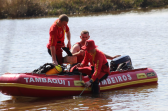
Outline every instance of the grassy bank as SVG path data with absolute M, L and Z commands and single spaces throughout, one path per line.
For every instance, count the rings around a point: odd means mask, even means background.
M 0 18 L 10 18 L 25 17 L 44 16 L 49 16 L 58 15 L 63 13 L 68 14 L 75 14 L 73 13 L 79 14 L 91 12 L 95 12 L 114 11 L 130 9 L 142 8 L 149 7 L 153 8 L 154 7 L 160 7 L 167 6 L 168 4 L 168 0 L 0 0 Z

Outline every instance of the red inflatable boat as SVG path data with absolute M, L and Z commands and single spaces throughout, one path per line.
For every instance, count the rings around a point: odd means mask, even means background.
M 5 73 L 7 74 L 3 74 L 0 78 L 0 91 L 4 94 L 6 95 L 17 96 L 40 97 L 54 97 L 69 96 L 73 96 L 78 95 L 83 91 L 85 87 L 81 84 L 89 80 L 88 76 L 76 75 L 70 75 L 66 73 L 64 74 L 46 75 L 46 74 L 26 73 L 19 73 L 15 74 L 9 73 Z M 111 71 L 111 73 L 108 77 L 108 78 L 104 80 L 99 83 L 100 87 L 100 92 L 105 91 L 123 88 L 131 86 L 137 86 L 155 83 L 157 83 L 158 79 L 157 75 L 153 69 L 149 68 L 142 68 L 140 69 L 131 69 L 125 70 Z M 83 94 L 86 94 L 91 93 L 91 88 L 86 88 Z M 112 62 L 114 67 L 114 62 L 119 61 L 117 60 Z

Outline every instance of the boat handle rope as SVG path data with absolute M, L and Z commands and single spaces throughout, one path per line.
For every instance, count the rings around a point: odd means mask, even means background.
M 79 71 L 80 75 L 80 81 L 82 81 L 82 73 L 80 72 Z M 81 96 L 84 91 L 86 88 L 87 87 L 85 87 L 82 92 L 81 92 L 79 96 Z M 84 87 L 84 83 L 81 82 L 81 83 Z
M 81 96 L 84 91 L 86 88 L 87 87 L 85 87 L 82 92 L 81 92 L 79 96 Z

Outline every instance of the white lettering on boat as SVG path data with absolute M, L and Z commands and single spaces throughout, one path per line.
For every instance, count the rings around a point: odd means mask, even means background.
M 36 82 L 41 83 L 39 82 L 44 83 L 49 83 L 60 84 L 65 85 L 65 80 L 58 79 L 54 79 L 48 78 L 49 79 L 45 78 L 35 78 L 29 77 L 31 78 L 24 78 L 26 81 L 26 83 L 35 83 Z M 67 84 L 70 85 L 70 83 Z
M 111 84 L 111 82 L 110 78 L 108 78 L 106 79 L 108 84 Z
M 70 86 L 70 81 L 68 81 L 68 86 Z
M 53 83 L 57 83 L 57 80 L 56 79 L 52 79 Z
M 42 82 L 46 83 L 46 81 L 47 83 L 46 78 L 42 78 Z
M 36 83 L 37 82 L 41 82 L 41 79 L 39 78 L 35 78 Z
M 117 76 L 105 79 L 106 80 L 101 81 L 101 85 L 106 85 L 111 84 L 118 83 L 130 80 L 132 80 L 132 78 L 130 74 L 126 74 L 128 75 Z M 99 85 L 100 85 L 100 84 L 99 83 Z
M 33 78 L 30 78 L 30 82 L 35 82 Z
M 51 79 L 48 79 L 48 83 L 52 83 Z
M 102 83 L 102 85 L 107 85 L 107 84 L 106 80 L 103 80 Z
M 127 78 L 124 74 L 122 77 L 124 81 L 127 81 Z
M 120 77 L 122 76 L 117 76 L 119 81 L 119 82 L 123 82 L 122 78 Z

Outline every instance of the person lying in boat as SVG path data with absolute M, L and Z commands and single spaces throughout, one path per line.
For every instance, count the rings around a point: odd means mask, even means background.
M 85 83 L 85 87 L 89 87 L 91 85 L 93 95 L 94 94 L 99 94 L 100 90 L 99 86 L 99 82 L 100 82 L 105 79 L 107 78 L 110 73 L 110 71 L 108 63 L 106 58 L 103 52 L 102 52 L 96 48 L 98 46 L 96 46 L 94 41 L 92 40 L 86 40 L 85 45 L 81 47 L 85 52 L 85 55 L 83 61 L 72 68 L 72 69 L 76 68 L 78 71 L 86 74 L 89 75 L 90 79 L 90 80 Z M 94 66 L 94 72 L 92 72 L 92 68 L 90 67 Z M 88 66 L 88 64 L 90 61 L 90 66 Z
M 90 38 L 89 31 L 85 30 L 84 29 L 81 33 L 80 37 L 81 41 L 74 44 L 71 50 L 71 52 L 73 56 L 77 56 L 77 63 L 81 63 L 84 58 L 85 52 L 85 51 L 80 48 L 85 45 L 86 40 L 88 40 Z M 104 54 L 106 58 L 111 60 L 117 57 L 121 56 L 122 55 L 117 55 L 113 57 L 110 56 L 106 54 Z

